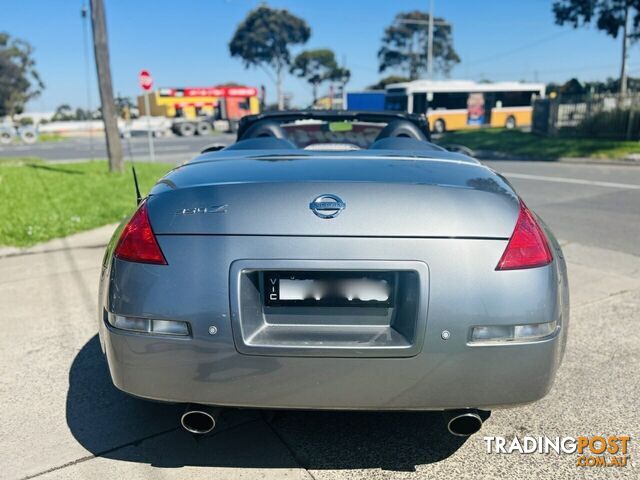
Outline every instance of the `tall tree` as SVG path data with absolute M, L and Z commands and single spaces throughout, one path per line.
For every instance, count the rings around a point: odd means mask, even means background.
M 391 25 L 386 28 L 382 40 L 382 47 L 378 50 L 379 73 L 392 69 L 404 70 L 410 79 L 417 79 L 422 71 L 427 70 L 428 44 L 428 29 L 430 14 L 422 11 L 412 11 L 397 14 Z M 434 69 L 448 75 L 453 67 L 461 61 L 453 46 L 452 27 L 442 18 L 434 16 L 433 29 L 433 49 L 432 56 L 434 64 Z
M 556 23 L 560 25 L 568 24 L 576 28 L 590 24 L 595 21 L 596 27 L 616 39 L 621 32 L 622 46 L 622 61 L 620 75 L 620 93 L 624 95 L 627 91 L 627 52 L 630 41 L 634 41 L 640 38 L 640 0 L 556 0 L 553 4 L 553 11 Z
M 295 57 L 290 68 L 290 72 L 295 75 L 306 80 L 312 86 L 313 102 L 317 101 L 317 93 L 319 85 L 327 81 L 336 82 L 342 84 L 346 84 L 350 77 L 350 70 L 338 66 L 334 52 L 329 49 L 316 49 L 302 52 Z
M 32 55 L 33 50 L 30 44 L 20 39 L 12 38 L 8 33 L 0 32 L 0 119 L 5 116 L 11 116 L 22 112 L 26 103 L 40 94 L 44 86 L 35 68 L 35 62 Z
M 101 109 L 105 130 L 109 170 L 113 172 L 123 172 L 123 155 L 117 123 L 117 112 L 114 99 L 110 66 L 104 5 L 103 0 L 90 0 L 91 14 L 95 57 L 101 104 Z
M 278 100 L 278 106 L 281 111 L 284 107 L 283 82 L 284 73 L 291 64 L 291 46 L 305 44 L 309 38 L 311 33 L 310 27 L 304 20 L 292 14 L 285 9 L 273 9 L 264 4 L 248 13 L 247 17 L 239 24 L 229 44 L 230 56 L 241 58 L 246 68 L 253 66 L 263 68 L 270 74 L 276 85 Z
M 347 67 L 338 66 L 330 72 L 328 80 L 333 82 L 337 82 L 342 90 L 344 90 L 344 88 L 349 81 L 351 77 L 351 72 Z

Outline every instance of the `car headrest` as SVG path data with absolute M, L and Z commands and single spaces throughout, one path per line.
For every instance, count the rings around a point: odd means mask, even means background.
M 394 120 L 384 127 L 376 138 L 376 141 L 387 138 L 394 138 L 403 137 L 426 142 L 428 141 L 427 137 L 414 123 L 404 120 Z
M 251 126 L 242 136 L 239 140 L 243 140 L 255 138 L 273 137 L 279 139 L 285 139 L 287 138 L 283 128 L 277 123 L 273 121 L 261 121 Z

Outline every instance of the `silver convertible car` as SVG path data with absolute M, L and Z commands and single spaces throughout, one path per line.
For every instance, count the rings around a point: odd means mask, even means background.
M 225 148 L 215 145 L 160 179 L 134 213 L 116 231 L 103 259 L 99 300 L 100 340 L 116 387 L 136 397 L 185 404 L 182 426 L 194 433 L 207 433 L 215 426 L 218 409 L 226 407 L 285 409 L 403 410 L 442 410 L 450 432 L 466 436 L 479 430 L 488 410 L 536 401 L 549 392 L 565 348 L 569 315 L 567 275 L 561 247 L 546 226 L 525 204 L 504 177 L 470 157 L 432 144 L 424 117 L 401 114 L 302 111 L 248 116 L 240 122 L 237 142 Z

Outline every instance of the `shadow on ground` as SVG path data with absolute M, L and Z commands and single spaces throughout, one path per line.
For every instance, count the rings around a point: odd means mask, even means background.
M 385 470 L 413 471 L 416 465 L 433 463 L 449 457 L 463 445 L 465 439 L 448 435 L 441 415 L 436 412 L 404 413 L 377 413 L 282 411 L 274 414 L 252 410 L 225 410 L 215 434 L 199 438 L 185 432 L 177 425 L 184 406 L 154 403 L 133 398 L 117 390 L 113 385 L 96 334 L 78 353 L 71 367 L 66 409 L 67 423 L 76 440 L 94 455 L 118 460 L 150 464 L 159 467 L 206 466 L 241 468 L 296 468 L 301 466 L 308 469 L 352 469 L 381 468 Z

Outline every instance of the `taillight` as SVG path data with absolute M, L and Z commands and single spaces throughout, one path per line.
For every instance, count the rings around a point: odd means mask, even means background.
M 518 218 L 513 233 L 503 254 L 495 270 L 505 270 L 522 269 L 538 267 L 549 264 L 553 258 L 545 235 L 541 228 L 536 221 L 532 213 L 521 200 L 520 203 L 520 209 Z
M 114 253 L 115 256 L 123 260 L 142 263 L 161 264 L 166 265 L 167 263 L 163 254 L 158 244 L 150 224 L 148 214 L 146 200 L 141 205 L 124 228 L 122 232 Z

